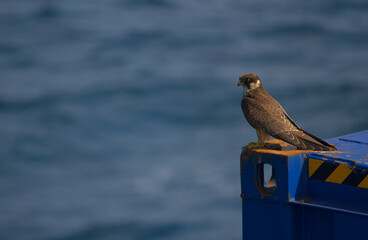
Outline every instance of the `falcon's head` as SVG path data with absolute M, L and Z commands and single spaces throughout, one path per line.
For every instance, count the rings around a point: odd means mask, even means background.
M 245 91 L 249 92 L 249 91 L 257 88 L 262 85 L 260 79 L 256 74 L 252 73 L 248 73 L 239 77 L 238 86 L 243 86 Z

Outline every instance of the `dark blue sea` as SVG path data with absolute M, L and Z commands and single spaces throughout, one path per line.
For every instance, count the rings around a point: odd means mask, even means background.
M 345 1 L 296 1 L 190 0 L 180 1 L 158 0 L 66 0 L 62 1 L 26 0 L 1 0 L 0 5 L 0 240 L 144 240 L 241 239 L 241 209 L 239 160 L 241 146 L 256 139 L 255 132 L 244 119 L 240 106 L 243 91 L 236 86 L 239 75 L 249 72 L 257 73 L 261 78 L 264 86 L 283 106 L 291 117 L 303 128 L 325 139 L 357 131 L 368 129 L 368 2 L 363 0 Z

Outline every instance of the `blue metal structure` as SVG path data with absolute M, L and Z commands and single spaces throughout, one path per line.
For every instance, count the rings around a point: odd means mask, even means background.
M 272 239 L 295 240 L 320 240 L 368 239 L 368 215 L 368 130 L 327 140 L 330 143 L 334 144 L 339 152 L 319 152 L 296 150 L 272 150 L 264 149 L 244 150 L 241 155 L 241 193 L 243 208 L 243 240 L 258 240 Z

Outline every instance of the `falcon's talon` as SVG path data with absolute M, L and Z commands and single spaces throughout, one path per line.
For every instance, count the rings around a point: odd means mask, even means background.
M 250 149 L 261 148 L 265 148 L 265 143 L 263 142 L 252 142 L 242 147 L 242 149 Z

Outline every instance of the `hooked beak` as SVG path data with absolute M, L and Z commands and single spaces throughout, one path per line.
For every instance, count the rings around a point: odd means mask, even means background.
M 237 86 L 241 86 L 241 81 L 239 80 L 237 84 Z

